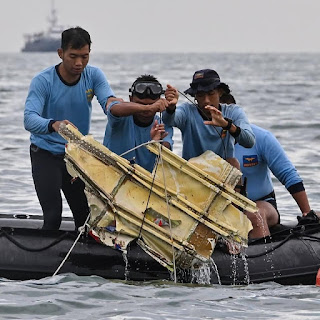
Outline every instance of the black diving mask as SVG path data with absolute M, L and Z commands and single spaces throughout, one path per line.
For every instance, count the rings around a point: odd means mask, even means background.
M 162 85 L 160 83 L 152 82 L 137 82 L 139 83 L 134 83 L 132 87 L 129 90 L 132 94 L 137 96 L 140 99 L 147 99 L 145 98 L 155 99 L 159 98 L 164 92 Z

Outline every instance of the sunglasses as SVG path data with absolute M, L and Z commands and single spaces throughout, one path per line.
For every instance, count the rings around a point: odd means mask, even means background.
M 140 83 L 135 83 L 129 90 L 129 92 L 136 95 L 140 98 L 147 98 L 149 97 L 153 99 L 155 98 L 159 98 L 160 95 L 164 93 L 163 87 L 160 83 L 148 82 L 138 82 Z

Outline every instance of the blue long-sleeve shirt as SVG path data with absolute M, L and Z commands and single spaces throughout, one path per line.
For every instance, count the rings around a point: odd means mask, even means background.
M 221 112 L 224 117 L 232 119 L 234 124 L 241 128 L 241 132 L 239 136 L 235 138 L 228 132 L 220 137 L 223 128 L 204 124 L 204 121 L 195 105 L 190 103 L 185 103 L 176 108 L 175 112 L 171 114 L 166 111 L 163 112 L 163 122 L 168 125 L 177 127 L 181 130 L 183 146 L 182 153 L 182 157 L 187 160 L 193 157 L 197 157 L 206 151 L 211 150 L 223 158 L 234 157 L 234 147 L 235 141 L 244 146 L 245 147 L 253 147 L 255 140 L 255 138 L 247 118 L 242 108 L 236 105 L 231 105 L 221 104 Z
M 151 140 L 150 131 L 156 119 L 159 122 L 159 118 L 156 114 L 153 121 L 149 126 L 143 127 L 139 126 L 134 123 L 134 119 L 132 115 L 124 117 L 118 117 L 113 115 L 110 110 L 113 106 L 110 104 L 107 115 L 108 117 L 108 122 L 106 128 L 103 144 L 112 151 L 119 155 L 133 148 Z M 152 153 L 144 146 L 143 146 L 122 156 L 129 160 L 134 158 L 136 163 L 143 167 L 150 172 L 152 171 L 155 163 L 156 156 Z M 173 128 L 165 125 L 165 129 L 168 134 L 163 140 L 169 143 L 172 149 L 173 143 Z
M 273 186 L 270 171 L 271 170 L 275 177 L 292 193 L 299 191 L 304 190 L 302 180 L 298 174 L 296 169 L 286 154 L 279 142 L 272 133 L 264 129 L 253 124 L 251 126 L 256 138 L 256 144 L 251 148 L 247 149 L 237 144 L 235 147 L 236 156 L 240 163 L 242 172 L 244 177 L 247 177 L 247 190 L 248 198 L 255 201 L 264 197 L 273 191 Z M 297 186 L 294 191 L 289 189 L 293 186 Z
M 82 73 L 78 82 L 71 85 L 65 83 L 59 76 L 57 69 L 58 66 L 52 66 L 42 71 L 32 79 L 25 105 L 24 116 L 24 123 L 25 129 L 31 132 L 30 140 L 33 144 L 54 154 L 63 154 L 66 142 L 58 133 L 54 132 L 50 133 L 48 126 L 50 120 L 69 120 L 78 128 L 81 133 L 85 135 L 89 133 L 93 97 L 96 96 L 104 112 L 106 113 L 106 104 L 109 97 L 115 96 L 105 76 L 99 68 L 87 65 Z

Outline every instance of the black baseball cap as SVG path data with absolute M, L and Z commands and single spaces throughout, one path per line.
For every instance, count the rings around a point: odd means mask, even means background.
M 205 69 L 197 71 L 196 71 L 193 76 L 192 83 L 190 83 L 190 88 L 184 91 L 184 93 L 188 94 L 194 97 L 197 93 L 198 92 L 202 91 L 203 92 L 207 92 L 212 90 L 216 88 L 220 85 L 220 78 L 218 74 L 215 70 L 209 69 Z

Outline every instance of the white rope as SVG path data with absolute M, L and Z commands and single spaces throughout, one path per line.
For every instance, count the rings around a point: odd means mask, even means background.
M 173 264 L 174 274 L 174 282 L 177 283 L 176 265 L 175 258 L 175 253 L 173 244 L 173 240 L 172 227 L 170 213 L 168 199 L 167 190 L 164 171 L 162 154 L 161 150 L 162 147 L 161 142 L 165 141 L 163 140 L 152 140 L 145 143 L 143 143 L 121 154 L 120 156 L 122 156 L 134 150 L 146 145 L 151 144 L 158 143 L 159 149 L 159 159 L 161 162 L 163 178 L 165 190 L 165 194 L 167 210 L 168 217 L 169 223 L 170 235 L 172 247 Z
M 164 170 L 162 154 L 162 147 L 159 143 L 159 158 L 161 162 L 162 172 L 163 176 L 163 180 L 165 192 L 166 203 L 167 211 L 169 222 L 169 227 L 171 240 L 172 248 L 173 263 L 174 277 L 174 282 L 177 283 L 176 265 L 175 258 L 175 253 L 173 243 L 173 239 L 172 228 L 170 212 L 168 199 L 166 183 Z
M 90 211 L 89 213 L 84 224 L 82 226 L 78 228 L 79 232 L 79 234 L 75 241 L 74 242 L 70 249 L 61 263 L 52 276 L 58 275 L 57 274 L 60 270 L 68 258 L 72 251 L 75 246 L 83 233 L 85 230 L 85 225 L 86 227 L 88 220 L 89 222 L 90 215 Z
M 164 141 L 165 140 L 153 140 L 146 142 L 139 145 L 119 155 L 120 156 L 122 157 L 127 154 L 143 146 L 156 143 L 160 143 Z

